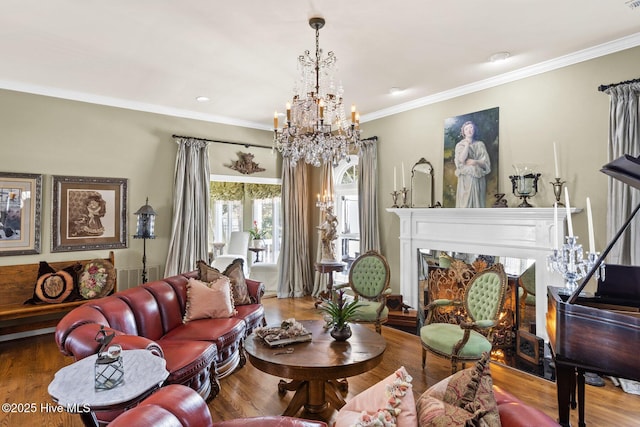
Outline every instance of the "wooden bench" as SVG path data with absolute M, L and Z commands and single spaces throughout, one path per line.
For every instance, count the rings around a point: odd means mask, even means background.
M 84 303 L 88 300 L 82 300 L 52 304 L 44 304 L 32 305 L 23 303 L 33 297 L 34 290 L 38 277 L 39 263 L 34 264 L 27 264 L 4 266 L 0 266 L 0 336 L 41 329 L 55 326 L 59 320 L 72 309 Z M 57 271 L 78 263 L 83 265 L 97 258 L 81 260 L 73 260 L 57 262 L 49 262 L 50 266 Z M 108 257 L 104 258 L 114 264 L 114 252 L 110 251 Z M 118 289 L 115 283 L 113 293 Z

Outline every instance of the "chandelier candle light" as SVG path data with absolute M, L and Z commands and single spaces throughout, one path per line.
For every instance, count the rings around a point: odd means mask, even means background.
M 351 107 L 351 121 L 346 120 L 343 102 L 343 88 L 335 84 L 333 76 L 337 59 L 333 52 L 328 52 L 325 58 L 319 46 L 319 31 L 325 24 L 324 18 L 314 17 L 309 20 L 309 24 L 315 31 L 316 50 L 314 59 L 308 50 L 298 58 L 298 65 L 301 76 L 295 87 L 292 102 L 286 104 L 286 123 L 280 130 L 278 126 L 278 112 L 274 112 L 274 146 L 284 157 L 288 157 L 294 167 L 300 159 L 316 167 L 328 162 L 336 165 L 341 160 L 347 157 L 351 146 L 360 147 L 359 115 L 356 110 L 355 105 Z
M 590 199 L 587 197 L 588 230 L 589 238 L 589 251 L 585 260 L 584 258 L 582 245 L 577 243 L 578 236 L 574 236 L 571 215 L 571 210 L 568 192 L 565 186 L 565 205 L 567 216 L 567 229 L 566 243 L 559 249 L 558 244 L 557 231 L 555 234 L 555 244 L 552 254 L 548 256 L 547 260 L 549 268 L 556 271 L 562 275 L 565 280 L 565 288 L 559 293 L 567 295 L 573 294 L 577 287 L 577 281 L 585 277 L 587 273 L 596 265 L 598 255 L 595 251 L 595 246 L 593 234 L 593 226 Z M 557 224 L 558 214 L 558 203 L 554 203 L 554 224 Z M 604 264 L 601 268 L 595 271 L 595 277 L 598 278 L 600 274 L 598 270 L 602 270 Z

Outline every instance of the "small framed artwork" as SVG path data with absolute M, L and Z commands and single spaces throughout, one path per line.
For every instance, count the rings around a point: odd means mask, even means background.
M 477 208 L 492 207 L 498 190 L 499 130 L 499 107 L 493 108 L 452 117 L 445 120 L 444 131 L 443 199 L 443 206 L 449 208 Z
M 127 198 L 127 179 L 60 176 L 53 176 L 52 252 L 80 251 L 87 250 L 127 248 L 127 216 L 126 212 Z
M 36 254 L 40 253 L 41 238 L 42 175 L 36 174 L 14 173 L 0 172 L 0 256 Z

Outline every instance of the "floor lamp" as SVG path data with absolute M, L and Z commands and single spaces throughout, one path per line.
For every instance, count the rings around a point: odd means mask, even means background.
M 137 223 L 136 234 L 132 237 L 138 239 L 143 239 L 143 256 L 142 261 L 143 265 L 142 276 L 142 283 L 147 283 L 146 256 L 146 239 L 155 239 L 154 229 L 156 213 L 148 203 L 148 197 L 146 200 L 146 204 L 139 209 L 135 213 L 137 216 Z

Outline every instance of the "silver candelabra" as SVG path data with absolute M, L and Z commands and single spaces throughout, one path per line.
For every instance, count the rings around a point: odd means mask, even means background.
M 561 274 L 565 281 L 565 288 L 559 293 L 570 295 L 576 290 L 578 283 L 595 265 L 598 258 L 598 254 L 593 252 L 588 252 L 585 260 L 582 245 L 577 243 L 578 236 L 567 236 L 565 244 L 559 249 L 554 249 L 552 254 L 548 256 L 547 260 L 549 268 Z M 604 263 L 601 268 L 595 271 L 595 277 L 598 278 L 600 274 L 598 270 L 604 269 Z

